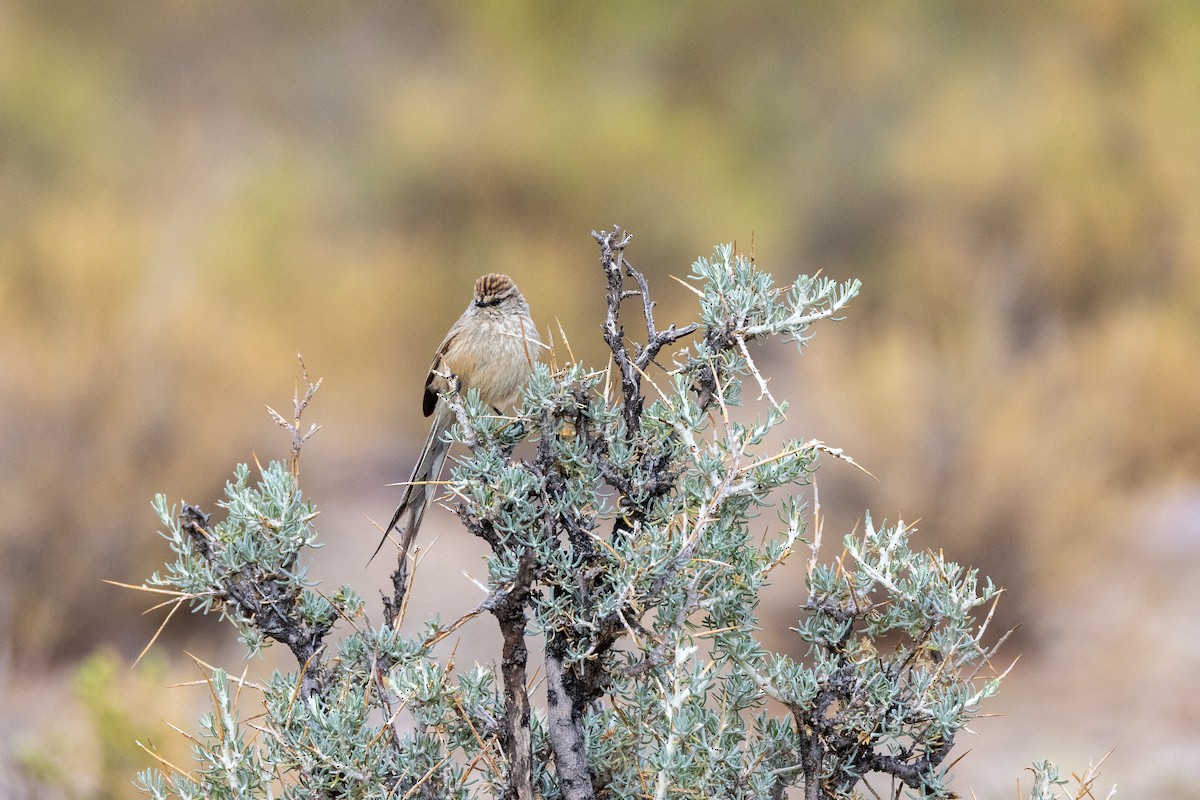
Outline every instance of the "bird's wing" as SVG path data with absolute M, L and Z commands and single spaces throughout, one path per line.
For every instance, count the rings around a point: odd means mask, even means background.
M 464 326 L 464 321 L 468 318 L 465 312 L 454 324 L 448 332 L 434 354 L 424 386 L 423 395 L 423 413 L 427 418 L 434 412 L 438 399 L 437 389 L 432 385 L 437 374 L 442 368 L 442 359 Z

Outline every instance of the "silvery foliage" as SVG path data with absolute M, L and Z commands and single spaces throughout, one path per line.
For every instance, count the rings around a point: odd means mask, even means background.
M 315 511 L 286 465 L 272 461 L 255 484 L 243 465 L 226 488 L 224 520 L 214 523 L 195 507 L 169 508 L 161 495 L 155 503 L 176 560 L 147 581 L 194 610 L 228 617 L 252 654 L 275 640 L 292 649 L 298 668 L 256 684 L 211 671 L 212 712 L 201 719 L 192 770 L 145 771 L 137 784 L 154 798 L 408 798 L 529 797 L 778 798 L 794 786 L 807 798 L 857 797 L 865 778 L 882 793 L 948 798 L 946 765 L 956 737 L 999 683 L 982 640 L 997 588 L 937 553 L 910 548 L 910 527 L 866 522 L 831 561 L 819 560 L 802 493 L 822 455 L 841 454 L 818 441 L 776 440 L 788 406 L 772 397 L 747 345 L 775 336 L 804 345 L 815 321 L 837 316 L 859 285 L 803 276 L 784 288 L 728 245 L 692 265 L 691 283 L 699 297 L 698 326 L 656 331 L 644 278 L 622 259 L 628 236 L 616 229 L 596 235 L 609 285 L 610 369 L 538 364 L 514 416 L 483 407 L 473 393 L 448 396 L 460 419 L 451 436 L 464 445 L 446 497 L 468 531 L 492 546 L 486 578 L 489 594 L 474 614 L 450 624 L 431 619 L 422 630 L 404 633 L 398 613 L 374 626 L 349 586 L 327 597 L 309 580 L 304 551 L 316 546 Z M 803 547 L 806 591 L 796 587 L 795 659 L 760 644 L 759 594 L 778 566 Z M 486 612 L 496 617 L 507 644 L 492 665 L 454 664 L 453 635 L 487 623 Z M 645 344 L 630 343 L 616 317 L 629 299 L 637 299 L 648 330 Z M 544 653 L 548 701 L 537 696 L 535 670 L 526 670 L 525 644 Z M 741 410 L 747 378 L 761 396 Z M 665 362 L 665 348 L 697 335 Z

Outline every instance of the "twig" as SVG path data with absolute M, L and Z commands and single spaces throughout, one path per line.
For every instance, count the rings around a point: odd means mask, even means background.
M 322 377 L 314 384 L 311 380 L 301 354 L 297 354 L 306 387 L 305 395 L 301 399 L 298 380 L 294 389 L 293 408 L 293 416 L 291 420 L 287 420 L 269 406 L 265 407 L 274 421 L 289 432 L 292 440 L 292 446 L 289 462 L 289 468 L 293 475 L 299 477 L 300 453 L 303 446 L 322 426 L 312 424 L 307 432 L 301 432 L 301 417 L 303 412 L 323 381 Z
M 760 399 L 765 396 L 776 409 L 782 412 L 782 408 L 772 395 L 767 385 L 767 381 L 762 375 L 751 356 L 747 347 L 745 338 L 738 334 L 735 339 L 751 373 L 758 383 L 760 390 Z
M 607 279 L 607 311 L 603 327 L 604 337 L 620 374 L 624 402 L 622 407 L 628 436 L 632 439 L 640 429 L 640 418 L 644 400 L 641 392 L 639 371 L 645 370 L 664 347 L 694 333 L 699 327 L 694 323 L 678 329 L 673 324 L 663 332 L 656 328 L 653 315 L 653 305 L 645 276 L 624 260 L 624 250 L 632 237 L 615 225 L 612 231 L 592 232 L 593 237 L 601 247 L 601 264 Z M 641 296 L 647 332 L 646 345 L 635 345 L 636 355 L 631 355 L 624 338 L 624 329 L 619 322 L 620 308 L 624 300 L 634 296 Z M 622 289 L 626 275 L 634 280 L 640 288 L 635 292 L 628 292 Z

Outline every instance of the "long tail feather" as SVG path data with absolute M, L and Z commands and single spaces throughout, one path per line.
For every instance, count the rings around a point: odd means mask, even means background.
M 378 546 L 368 561 L 368 565 L 379 552 L 393 528 L 401 534 L 399 557 L 402 561 L 406 557 L 422 521 L 425 511 L 437 488 L 433 483 L 438 480 L 449 449 L 449 443 L 443 440 L 443 435 L 450 427 L 453 421 L 453 413 L 443 402 L 438 402 L 430 431 L 411 478 L 406 487 L 401 501 L 389 523 Z

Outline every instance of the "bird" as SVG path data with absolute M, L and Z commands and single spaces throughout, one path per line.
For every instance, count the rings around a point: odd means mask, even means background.
M 399 560 L 403 563 L 420 526 L 426 508 L 434 493 L 449 447 L 443 436 L 454 421 L 455 413 L 439 395 L 453 388 L 458 391 L 477 390 L 481 402 L 498 410 L 511 405 L 519 396 L 532 372 L 541 344 L 526 301 L 511 278 L 500 273 L 489 273 L 478 278 L 474 284 L 472 301 L 451 328 L 435 352 L 424 386 L 422 413 L 433 418 L 429 433 L 398 507 L 368 563 L 377 555 L 393 529 L 401 533 Z

